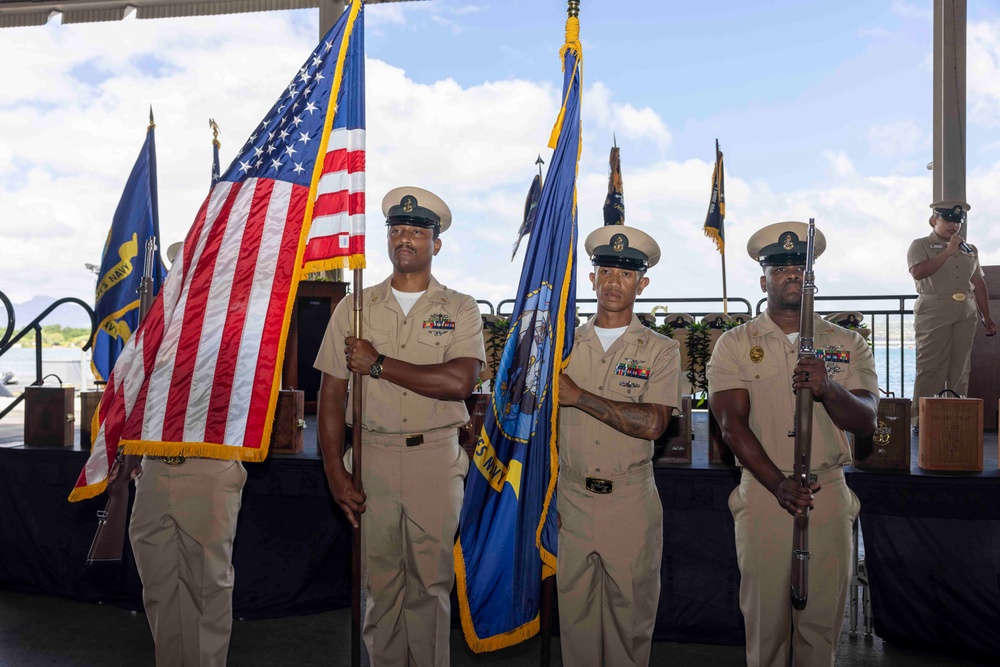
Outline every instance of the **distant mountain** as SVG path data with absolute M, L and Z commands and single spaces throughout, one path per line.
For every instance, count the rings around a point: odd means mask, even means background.
M 91 327 L 90 317 L 83 308 L 74 303 L 65 303 L 58 307 L 48 315 L 42 323 L 43 325 L 57 324 L 70 327 Z M 50 296 L 37 296 L 25 302 L 14 303 L 15 323 L 18 332 L 29 324 L 49 306 L 58 299 Z M 0 304 L 0 326 L 7 327 L 6 314 Z

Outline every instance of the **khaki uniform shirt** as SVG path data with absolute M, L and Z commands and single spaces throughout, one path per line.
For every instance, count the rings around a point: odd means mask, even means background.
M 635 316 L 625 332 L 606 353 L 594 329 L 593 319 L 576 329 L 574 346 L 566 372 L 580 388 L 608 399 L 625 402 L 666 405 L 676 409 L 680 404 L 680 360 L 677 342 L 645 327 Z M 651 462 L 653 450 L 652 441 L 628 436 L 577 408 L 569 407 L 559 409 L 559 456 L 561 468 L 568 468 L 584 477 L 623 473 L 642 468 Z
M 410 363 L 423 365 L 443 363 L 458 358 L 472 358 L 485 362 L 481 314 L 475 299 L 443 286 L 432 276 L 427 289 L 405 316 L 391 291 L 391 276 L 379 285 L 365 289 L 363 293 L 363 338 L 370 340 L 378 353 Z M 464 402 L 429 398 L 382 379 L 376 380 L 362 374 L 364 397 L 363 428 L 373 432 L 392 434 L 418 434 L 449 427 L 460 427 L 469 419 Z M 344 298 L 339 303 L 326 330 L 315 364 L 316 369 L 340 379 L 351 378 L 344 352 L 344 340 L 353 334 L 353 307 L 351 298 Z M 348 409 L 347 422 L 352 424 L 352 414 Z
M 761 443 L 765 452 L 778 468 L 790 474 L 793 467 L 795 437 L 788 437 L 794 423 L 796 400 L 792 387 L 792 373 L 798 358 L 798 345 L 792 343 L 765 311 L 752 321 L 728 331 L 720 338 L 708 362 L 707 373 L 710 394 L 738 388 L 748 390 L 750 398 L 749 426 Z M 824 356 L 829 376 L 848 390 L 865 390 L 877 395 L 877 379 L 871 350 L 861 335 L 815 316 L 814 321 L 814 348 Z M 811 467 L 815 472 L 851 463 L 851 451 L 845 432 L 834 424 L 821 402 L 814 402 Z
M 977 252 L 967 253 L 961 250 L 948 259 L 936 272 L 925 278 L 915 281 L 917 293 L 923 295 L 938 295 L 947 296 L 958 293 L 964 293 L 971 301 L 972 286 L 970 281 L 975 276 L 983 277 L 984 273 L 979 263 Z M 948 242 L 932 231 L 929 236 L 914 240 L 909 247 L 907 255 L 908 269 L 940 254 L 947 248 Z

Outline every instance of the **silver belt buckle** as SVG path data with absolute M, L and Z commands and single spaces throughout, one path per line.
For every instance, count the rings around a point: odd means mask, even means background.
M 951 295 L 952 299 L 957 302 L 962 302 L 966 301 L 967 297 L 966 293 L 960 292 L 956 292 Z

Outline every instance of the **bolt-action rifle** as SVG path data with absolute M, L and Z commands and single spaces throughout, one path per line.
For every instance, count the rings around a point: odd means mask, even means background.
M 794 428 L 794 451 L 793 478 L 804 488 L 808 488 L 814 477 L 810 471 L 811 461 L 813 410 L 813 398 L 811 389 L 798 389 L 796 395 L 796 408 Z M 803 278 L 800 317 L 798 359 L 815 358 L 813 330 L 814 298 L 816 291 L 814 272 L 814 248 L 815 226 L 814 219 L 810 218 L 808 228 L 805 272 Z M 794 516 L 791 579 L 791 603 L 795 609 L 801 610 L 806 607 L 808 595 L 809 527 L 809 510 L 807 506 L 801 514 Z
M 122 558 L 128 513 L 129 487 L 133 472 L 140 463 L 141 457 L 133 455 L 124 455 L 119 446 L 116 458 L 118 469 L 117 476 L 106 485 L 108 498 L 104 509 L 97 512 L 98 523 L 94 538 L 87 558 L 87 565 L 99 562 L 120 562 Z M 139 312 L 140 325 L 152 304 L 154 298 L 152 273 L 156 259 L 156 240 L 150 237 L 145 243 L 145 262 L 139 288 L 140 301 Z

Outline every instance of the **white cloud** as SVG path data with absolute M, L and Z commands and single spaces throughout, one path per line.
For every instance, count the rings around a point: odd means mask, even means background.
M 41 294 L 92 299 L 93 280 L 83 263 L 97 263 L 118 198 L 144 137 L 148 104 L 155 105 L 162 237 L 164 247 L 184 237 L 208 189 L 211 149 L 208 117 L 221 124 L 225 167 L 312 47 L 314 31 L 275 12 L 263 23 L 249 14 L 171 24 L 163 21 L 95 24 L 6 32 L 0 44 L 0 62 L 20 64 L 0 74 L 6 93 L 0 111 L 0 247 L 5 255 L 2 290 L 17 303 Z M 444 283 L 494 303 L 514 297 L 525 250 L 511 263 L 510 254 L 537 153 L 550 160 L 546 145 L 560 102 L 558 69 L 544 72 L 541 80 L 513 79 L 464 86 L 450 79 L 418 84 L 399 64 L 368 61 L 368 285 L 389 274 L 379 207 L 383 193 L 397 185 L 410 183 L 437 191 L 451 206 L 455 220 L 434 269 Z M 726 171 L 728 294 L 757 303 L 760 268 L 745 255 L 746 240 L 759 227 L 779 220 L 815 218 L 827 236 L 828 250 L 816 265 L 821 294 L 912 293 L 904 257 L 910 239 L 925 235 L 931 175 L 891 176 L 858 173 L 845 149 L 834 149 L 810 158 L 831 165 L 826 183 L 777 192 L 755 171 Z M 655 109 L 635 106 L 598 80 L 585 89 L 583 146 L 578 187 L 581 238 L 599 225 L 607 183 L 607 152 L 613 130 L 622 148 L 627 222 L 651 232 L 661 245 L 664 260 L 650 272 L 649 297 L 721 297 L 720 258 L 702 230 L 709 194 L 712 165 L 702 160 L 666 159 L 672 133 Z M 969 173 L 972 239 L 982 249 L 984 263 L 1000 263 L 1000 191 L 1000 160 Z M 925 141 L 906 120 L 870 129 L 869 141 L 903 153 L 909 141 Z M 586 257 L 579 255 L 579 297 L 591 298 Z M 152 71 L 141 64 L 152 54 L 165 64 Z
M 891 7 L 892 12 L 901 18 L 917 20 L 928 22 L 933 21 L 933 10 L 927 7 L 927 3 L 917 4 L 911 3 L 904 0 L 892 0 Z
M 888 157 L 908 156 L 918 151 L 922 151 L 929 156 L 932 148 L 932 137 L 919 126 L 914 120 L 901 120 L 893 123 L 870 126 L 866 133 L 871 152 L 876 155 Z
M 967 71 L 969 114 L 973 121 L 991 128 L 1000 127 L 1000 22 L 970 22 L 968 26 Z
M 823 157 L 829 164 L 833 170 L 834 174 L 841 177 L 853 175 L 855 173 L 855 169 L 850 159 L 844 151 L 824 150 Z
M 653 141 L 661 151 L 670 147 L 672 140 L 671 133 L 657 111 L 649 107 L 638 109 L 629 103 L 613 102 L 614 93 L 602 82 L 597 82 L 584 91 L 585 106 L 583 113 L 586 120 L 593 119 L 597 127 L 615 135 L 638 143 L 642 141 Z

